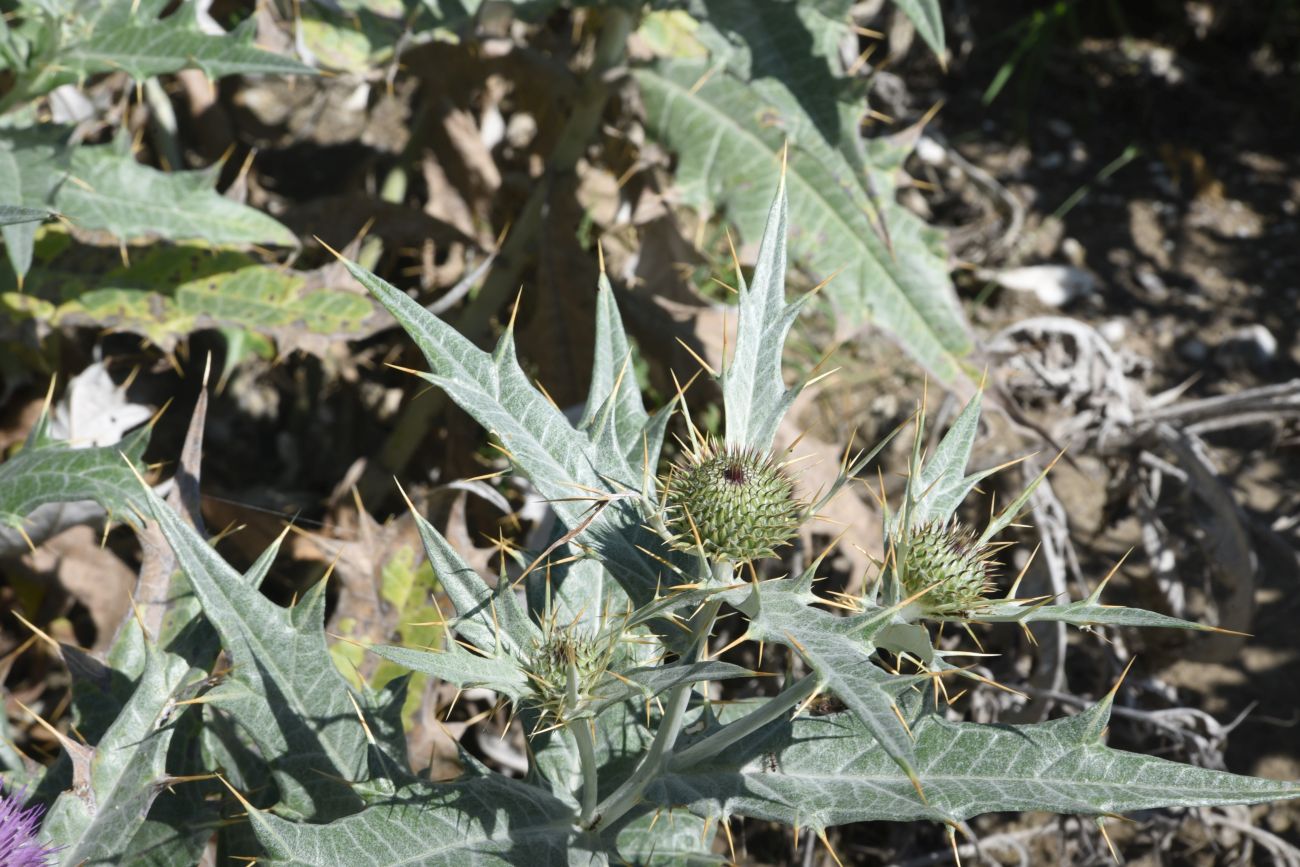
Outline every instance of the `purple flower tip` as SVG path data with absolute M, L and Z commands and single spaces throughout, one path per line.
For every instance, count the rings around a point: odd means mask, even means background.
M 36 838 L 44 808 L 39 803 L 24 808 L 25 789 L 6 794 L 0 786 L 0 864 L 4 867 L 49 867 L 50 857 L 59 847 L 44 846 Z

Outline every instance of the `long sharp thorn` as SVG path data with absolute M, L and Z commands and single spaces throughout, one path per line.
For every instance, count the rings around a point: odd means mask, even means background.
M 730 650 L 747 640 L 748 640 L 748 633 L 743 633 L 722 648 L 711 654 L 706 654 L 702 655 L 702 659 L 713 658 L 718 658 Z
M 1136 659 L 1136 656 L 1130 658 L 1124 669 L 1112 687 L 1108 692 L 1105 698 L 1108 701 L 1113 701 L 1122 683 L 1128 674 Z
M 1105 826 L 1104 817 L 1098 816 L 1096 821 L 1099 831 L 1107 846 L 1111 857 L 1117 864 L 1121 863 L 1119 856 Z
M 837 867 L 844 867 L 843 863 L 836 852 L 829 840 L 824 829 L 820 829 L 816 832 L 818 837 L 827 850 Z
M 523 285 L 520 285 L 515 301 L 512 307 L 509 320 L 506 329 L 506 334 L 513 334 L 517 316 L 522 298 Z
M 733 266 L 738 277 L 738 282 L 743 282 L 743 272 L 729 228 L 724 229 L 724 230 L 729 249 L 733 262 Z
M 908 769 L 906 773 L 920 800 L 924 804 L 928 805 L 928 799 L 925 794 L 918 776 L 912 770 Z
M 914 740 L 915 738 L 911 729 L 903 715 L 900 709 L 896 703 L 891 703 L 891 709 L 910 738 Z
M 677 336 L 676 341 L 697 363 L 705 371 L 715 378 L 718 376 L 717 371 L 683 340 Z
M 61 655 L 61 651 L 59 643 L 44 631 L 32 623 L 15 609 L 10 613 L 33 633 L 33 636 L 45 642 L 53 649 L 56 654 Z
M 1014 599 L 1022 581 L 1033 562 L 1041 547 L 1041 542 L 1035 546 L 1013 583 L 1005 599 L 1009 601 Z
M 16 527 L 16 530 L 27 545 L 32 554 L 37 554 L 37 549 L 32 540 L 20 522 Z
M 463 690 L 458 688 L 454 696 L 452 701 L 449 705 L 444 719 L 450 720 L 450 716 Z
M 956 832 L 954 827 L 949 825 L 947 829 L 947 835 L 950 845 L 956 867 L 961 867 L 961 863 L 960 851 L 956 839 Z
M 1131 547 L 1120 558 L 1114 565 L 1090 595 L 1087 601 L 1091 603 L 1096 603 L 1099 599 L 1102 592 L 1106 585 L 1121 567 L 1133 550 Z
M 368 742 L 372 746 L 377 746 L 377 742 L 365 718 L 359 705 L 349 691 L 345 693 L 352 705 L 359 721 L 362 727 Z

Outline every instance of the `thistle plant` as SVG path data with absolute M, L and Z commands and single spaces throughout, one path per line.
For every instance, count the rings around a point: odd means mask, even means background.
M 786 197 L 783 180 L 768 217 L 751 282 L 739 286 L 736 340 L 718 375 L 726 430 L 716 443 L 695 434 L 675 463 L 663 459 L 665 435 L 682 397 L 650 413 L 631 375 L 632 353 L 608 278 L 597 286 L 595 355 L 585 412 L 573 423 L 519 368 L 511 322 L 491 353 L 480 349 L 400 290 L 350 261 L 344 265 L 394 316 L 424 354 L 430 371 L 421 373 L 495 436 L 508 460 L 551 504 L 560 526 L 550 546 L 504 558 L 517 569 L 485 578 L 411 505 L 428 557 L 451 606 L 443 646 L 372 645 L 370 653 L 450 684 L 494 691 L 526 738 L 528 769 L 521 779 L 496 772 L 462 751 L 463 776 L 439 783 L 413 773 L 401 722 L 405 680 L 376 691 L 354 688 L 333 664 L 324 635 L 324 581 L 284 609 L 258 592 L 277 546 L 240 575 L 183 516 L 140 482 L 114 501 L 135 509 L 175 558 L 162 619 L 135 617 L 124 627 L 98 681 L 79 668 L 74 703 L 84 742 L 63 737 L 67 759 L 30 783 L 55 798 L 39 838 L 65 863 L 194 863 L 215 826 L 230 854 L 277 865 L 704 863 L 733 818 L 747 817 L 812 829 L 869 820 L 941 822 L 950 833 L 987 811 L 1052 811 L 1096 818 L 1161 807 L 1253 803 L 1300 796 L 1300 784 L 1256 779 L 1112 749 L 1105 742 L 1114 691 L 1075 716 L 1015 727 L 955 721 L 939 703 L 945 680 L 983 678 L 954 664 L 937 642 L 936 623 L 1061 622 L 1077 626 L 1158 627 L 1206 631 L 1209 627 L 1138 609 L 1100 604 L 1100 588 L 1081 601 L 1022 599 L 993 591 L 993 554 L 1032 493 L 1032 485 L 978 529 L 959 524 L 958 508 L 988 471 L 967 473 L 982 406 L 977 392 L 929 455 L 922 456 L 924 417 L 917 417 L 908 480 L 900 503 L 882 508 L 885 549 L 878 577 L 859 595 L 826 597 L 813 592 L 825 552 L 796 574 L 767 578 L 801 526 L 863 473 L 885 443 L 846 459 L 826 490 L 803 491 L 773 449 L 777 428 L 805 381 L 787 385 L 780 362 L 785 339 L 804 301 L 785 299 Z M 741 625 L 738 641 L 784 646 L 791 662 L 768 692 L 715 701 L 720 682 L 749 683 L 757 672 L 708 652 L 724 608 Z M 16 485 L 0 489 L 0 516 L 28 508 Z M 52 444 L 36 442 L 26 460 L 59 460 Z M 821 714 L 807 710 L 824 693 L 843 709 Z

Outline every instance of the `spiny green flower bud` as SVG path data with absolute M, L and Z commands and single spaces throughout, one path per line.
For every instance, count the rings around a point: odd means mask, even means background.
M 676 533 L 675 544 L 685 550 L 696 550 L 702 545 L 705 555 L 714 560 L 747 561 L 776 554 L 777 548 L 787 543 L 797 530 L 803 503 L 794 497 L 794 481 L 769 457 L 748 449 L 737 449 L 708 442 L 694 454 L 687 455 L 671 469 L 664 485 L 669 527 Z
M 563 724 L 581 710 L 583 704 L 590 698 L 609 667 L 613 649 L 612 642 L 593 640 L 566 630 L 556 630 L 535 646 L 526 670 L 533 692 L 530 703 L 539 709 L 541 721 L 553 720 L 552 724 Z
M 911 596 L 933 586 L 917 603 L 926 611 L 938 614 L 949 614 L 973 609 L 982 604 L 991 587 L 989 563 L 990 549 L 979 542 L 978 537 L 973 531 L 959 524 L 948 525 L 929 523 L 912 529 L 904 543 L 898 543 L 899 555 L 903 565 L 899 572 L 904 596 Z

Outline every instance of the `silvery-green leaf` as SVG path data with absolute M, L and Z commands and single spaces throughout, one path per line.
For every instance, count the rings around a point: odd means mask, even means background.
M 690 769 L 665 776 L 650 787 L 646 798 L 662 806 L 684 806 L 702 815 L 720 817 L 735 814 L 816 828 L 866 820 L 955 822 L 992 811 L 1037 811 L 1097 815 L 1163 807 L 1253 803 L 1300 796 L 1300 784 L 1244 777 L 1109 748 L 1102 742 L 1111 703 L 1107 700 L 1078 716 L 1024 726 L 953 723 L 913 700 L 906 711 L 916 742 L 917 771 L 923 796 L 885 752 L 869 747 L 871 735 L 856 717 L 849 713 L 777 721 L 726 753 Z
M 51 210 L 55 190 L 68 174 L 69 154 L 62 142 L 62 130 L 51 127 L 39 126 L 31 129 L 13 129 L 0 132 L 0 200 L 28 210 Z M 7 255 L 16 275 L 23 276 L 31 266 L 36 228 L 36 222 L 12 221 L 0 227 L 0 236 L 4 239 Z
M 230 716 L 218 710 L 205 708 L 201 739 L 202 756 L 208 768 L 218 767 L 223 769 L 223 779 L 238 790 L 251 793 L 250 797 L 261 807 L 273 807 L 279 792 L 269 769 L 258 754 L 256 743 Z
M 701 21 L 696 37 L 709 48 L 713 62 L 746 84 L 778 110 L 807 118 L 810 133 L 830 142 L 837 141 L 841 132 L 840 95 L 852 82 L 836 76 L 832 66 L 840 37 L 847 31 L 849 3 L 842 0 L 796 4 L 739 0 L 705 0 L 696 12 Z M 740 280 L 739 319 L 734 359 L 722 376 L 728 443 L 768 449 L 780 419 L 800 388 L 786 389 L 781 373 L 781 355 L 787 333 L 802 301 L 785 304 L 786 245 L 789 228 L 785 181 L 783 176 L 764 226 L 752 287 Z
M 214 244 L 260 244 L 296 246 L 298 240 L 287 228 L 267 214 L 224 197 L 215 190 L 216 173 L 209 171 L 163 172 L 141 164 L 112 145 L 76 148 L 72 153 L 71 178 L 60 186 L 53 203 L 76 227 L 106 231 L 123 240 L 158 236 L 174 240 L 202 240 Z
M 939 0 L 893 0 L 894 4 L 911 20 L 919 36 L 941 61 L 945 55 L 945 46 L 944 27 Z
M 199 6 L 187 2 L 166 18 L 159 17 L 169 4 L 151 0 L 108 0 L 101 2 L 71 4 L 35 3 L 47 13 L 42 51 L 15 84 L 14 99 L 32 99 L 65 84 L 80 84 L 90 75 L 123 70 L 138 80 L 187 68 L 198 68 L 213 79 L 236 74 L 314 74 L 314 70 L 293 59 L 254 46 L 255 16 L 225 35 L 205 33 L 198 24 Z
M 968 620 L 982 622 L 1062 622 L 1079 627 L 1114 626 L 1145 628 L 1171 628 L 1198 631 L 1219 631 L 1216 627 L 1177 618 L 1143 609 L 1103 604 L 1092 598 L 1069 603 L 1041 605 L 993 600 L 987 605 L 969 613 Z
M 87 39 L 60 52 L 59 63 L 84 75 L 110 71 L 124 71 L 137 80 L 190 68 L 197 68 L 213 79 L 239 74 L 314 74 L 314 70 L 292 58 L 269 52 L 254 45 L 254 18 L 226 35 L 210 35 L 198 29 L 194 4 L 183 4 L 175 13 L 160 20 L 150 20 L 144 16 L 130 16 L 119 22 L 105 22 Z
M 96 718 L 85 718 L 78 731 L 90 734 L 94 745 L 87 790 L 65 790 L 53 803 L 42 828 L 43 837 L 66 847 L 60 851 L 61 864 L 122 864 L 145 831 L 154 804 L 169 776 L 181 769 L 167 766 L 177 752 L 173 741 L 178 732 L 182 739 L 193 736 L 193 721 L 179 719 L 187 712 L 182 702 L 196 696 L 219 648 L 212 630 L 198 619 L 199 607 L 184 575 L 176 575 L 168 589 L 168 608 L 158 636 L 145 635 L 137 620 L 128 620 L 100 667 L 116 687 L 131 689 L 123 700 L 99 689 L 109 684 L 73 683 L 78 707 L 100 703 L 114 712 L 101 727 Z M 73 648 L 64 647 L 64 657 L 72 671 L 85 664 Z
M 150 816 L 133 838 L 123 860 L 116 862 L 134 867 L 175 867 L 179 864 L 199 864 L 212 836 L 212 828 L 222 821 L 220 814 L 201 798 L 185 797 L 192 792 L 201 792 L 194 783 L 188 783 L 186 788 L 178 786 L 162 792 L 151 809 Z M 215 790 L 211 795 L 219 797 Z
M 232 662 L 230 678 L 208 694 L 213 705 L 230 713 L 251 736 L 274 773 L 285 811 L 325 819 L 355 811 L 363 804 L 346 782 L 363 778 L 367 759 L 366 741 L 346 684 L 327 652 L 323 627 L 325 598 L 323 582 L 313 587 L 289 610 L 275 605 L 226 563 L 202 538 L 150 492 L 151 514 L 164 533 Z
M 191 668 L 184 658 L 170 654 L 147 642 L 146 664 L 132 694 L 94 748 L 88 792 L 65 792 L 53 804 L 42 827 L 42 838 L 66 847 L 59 852 L 60 864 L 119 864 L 165 780 L 165 762 L 173 731 L 163 713 L 206 675 L 203 671 Z
M 6 204 L 0 204 L 0 226 L 6 226 L 24 223 L 41 222 L 50 216 L 49 210 Z
M 975 486 L 988 473 L 966 476 L 966 469 L 978 430 L 983 392 L 976 392 L 930 456 L 918 468 L 914 468 L 907 487 L 907 512 L 910 526 L 915 527 L 929 523 L 946 521 Z
M 879 610 L 842 618 L 810 606 L 818 599 L 811 593 L 811 580 L 787 580 L 758 583 L 751 590 L 727 592 L 727 599 L 750 619 L 749 639 L 783 644 L 797 651 L 837 697 L 862 720 L 879 746 L 905 773 L 914 775 L 917 766 L 912 738 L 896 712 L 899 695 L 914 683 L 914 679 L 889 675 L 872 661 L 874 635 L 889 623 Z
M 918 623 L 900 623 L 894 622 L 885 627 L 876 635 L 875 644 L 881 649 L 896 653 L 908 653 L 927 665 L 933 660 L 935 652 L 929 632 L 926 627 Z
M 713 839 L 718 831 L 707 820 L 684 810 L 671 811 L 648 811 L 628 822 L 618 829 L 615 844 L 619 857 L 627 863 L 648 867 L 700 867 L 731 864 L 727 858 L 712 851 Z
M 799 107 L 827 140 L 835 141 L 840 134 L 839 99 L 855 83 L 839 74 L 839 45 L 849 26 L 850 0 L 820 0 L 792 4 L 777 0 L 704 0 L 696 16 L 701 18 L 697 38 L 708 47 L 711 58 L 740 80 L 747 81 L 775 101 L 788 94 L 789 103 Z
M 196 779 L 162 789 L 153 803 L 145 819 L 132 838 L 120 863 L 141 867 L 172 867 L 176 864 L 198 864 L 212 835 L 212 827 L 221 820 L 218 799 L 224 790 L 216 780 Z M 204 763 L 200 747 L 202 728 L 200 711 L 196 708 L 182 715 L 168 752 L 167 771 L 169 776 L 205 777 L 210 767 Z
M 404 785 L 413 781 L 403 718 L 403 710 L 407 702 L 412 675 L 406 674 L 393 679 L 378 690 L 364 689 L 361 704 L 366 713 L 371 732 L 375 739 L 377 749 L 384 757 L 387 775 L 396 783 Z
M 50 439 L 46 433 L 49 420 L 43 417 L 17 455 L 0 465 L 0 524 L 15 528 L 25 527 L 29 516 L 44 504 L 94 500 L 116 519 L 135 523 L 137 510 L 143 510 L 146 502 L 131 466 L 142 468 L 141 460 L 151 432 L 150 428 L 142 428 L 115 445 L 93 448 L 73 448 L 67 443 Z
M 141 846 L 154 852 L 194 851 L 193 834 L 171 834 L 164 816 L 176 805 L 173 796 L 156 801 L 173 775 L 202 773 L 194 764 L 199 714 L 184 703 L 198 695 L 220 648 L 214 631 L 200 619 L 200 606 L 184 574 L 164 570 L 165 586 L 149 591 L 149 604 L 163 611 L 127 620 L 101 660 L 65 643 L 61 652 L 72 678 L 74 732 L 91 747 L 66 746 L 59 763 L 72 767 L 74 787 L 61 793 L 48 812 L 42 833 L 63 847 L 58 856 L 69 864 L 151 863 Z M 115 387 L 102 370 L 93 366 L 74 380 L 53 421 L 41 418 L 28 442 L 33 449 L 46 441 L 46 427 L 88 438 L 93 442 L 114 441 L 125 427 L 139 421 L 129 410 L 137 408 L 102 392 Z M 180 466 L 197 482 L 198 468 L 190 448 L 198 449 L 206 403 L 200 399 L 193 414 Z M 202 799 L 192 799 L 190 821 L 201 821 Z
M 25 762 L 22 756 L 13 745 L 14 741 L 11 731 L 11 724 L 7 715 L 0 715 L 0 780 L 7 791 L 25 787 L 30 790 L 34 790 L 44 772 L 44 766 L 37 765 L 33 762 Z
M 479 574 L 467 564 L 441 534 L 422 516 L 413 510 L 412 514 L 436 577 L 456 610 L 455 632 L 488 655 L 507 653 L 516 658 L 525 658 L 542 639 L 542 632 L 528 617 L 506 580 L 501 581 L 495 590 L 489 587 Z
M 487 354 L 398 289 L 363 268 L 344 260 L 351 274 L 385 305 L 418 345 L 434 373 L 424 377 L 444 389 L 455 402 L 501 440 L 514 463 L 551 502 L 561 521 L 572 530 L 585 526 L 580 538 L 608 567 L 636 603 L 651 599 L 660 578 L 660 567 L 637 547 L 662 548 L 660 540 L 645 528 L 631 498 L 616 498 L 599 507 L 591 498 L 602 494 L 607 497 L 639 490 L 640 478 L 627 478 L 624 457 L 592 450 L 588 436 L 574 428 L 560 411 L 538 391 L 516 361 L 512 332 L 505 332 L 493 353 Z
M 770 201 L 764 179 L 779 171 L 781 149 L 790 145 L 787 175 L 791 227 L 789 247 L 791 261 L 820 279 L 838 274 L 823 291 L 835 310 L 841 332 L 851 332 L 867 321 L 891 333 L 903 348 L 945 384 L 969 383 L 961 362 L 973 344 L 950 283 L 937 232 L 892 201 L 892 180 L 881 171 L 865 177 L 848 129 L 830 142 L 789 95 L 761 89 L 700 61 L 663 60 L 635 72 L 647 110 L 647 126 L 651 134 L 678 154 L 677 187 L 685 202 L 710 214 L 722 209 L 746 240 L 759 236 Z
M 591 381 L 584 413 L 577 427 L 594 437 L 606 427 L 610 429 L 630 467 L 641 470 L 643 450 L 642 434 L 649 420 L 643 404 L 640 389 L 632 367 L 634 360 L 623 326 L 613 289 L 606 274 L 602 272 L 599 277 L 596 296 L 596 328 Z M 652 477 L 658 460 L 658 449 L 649 454 Z
M 729 445 L 766 452 L 770 449 L 779 423 L 800 389 L 787 387 L 782 376 L 782 353 L 786 338 L 802 304 L 802 300 L 787 304 L 785 298 L 787 214 L 788 208 L 784 175 L 780 182 L 766 222 L 751 286 L 740 280 L 735 348 L 721 375 L 726 424 L 726 440 Z
M 520 700 L 529 693 L 529 682 L 516 659 L 507 654 L 486 657 L 472 652 L 450 641 L 445 650 L 435 652 L 395 646 L 377 645 L 368 649 L 375 654 L 412 670 L 435 677 L 460 687 L 482 687 L 491 689 L 513 700 Z
M 573 813 L 569 807 L 541 789 L 493 773 L 446 784 L 410 787 L 389 803 L 376 803 L 360 812 L 326 824 L 294 822 L 264 811 L 249 810 L 249 822 L 270 856 L 261 863 L 316 867 L 347 864 L 351 867 L 391 867 L 398 864 L 449 867 L 528 864 L 543 867 L 570 864 Z

